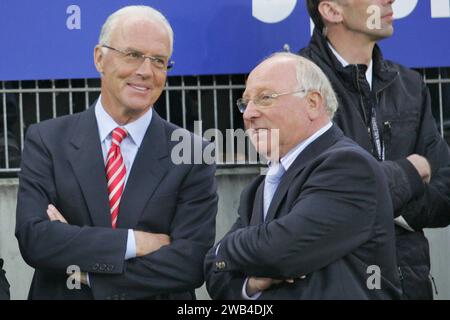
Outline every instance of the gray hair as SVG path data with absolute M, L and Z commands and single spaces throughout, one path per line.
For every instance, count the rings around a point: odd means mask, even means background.
M 107 19 L 103 25 L 101 31 L 99 38 L 99 45 L 108 45 L 111 37 L 112 33 L 117 26 L 119 22 L 126 18 L 135 18 L 137 17 L 145 19 L 152 22 L 160 22 L 164 27 L 169 34 L 170 46 L 170 55 L 172 55 L 173 49 L 174 35 L 173 30 L 170 24 L 167 19 L 162 13 L 151 7 L 147 6 L 139 5 L 134 6 L 127 6 L 120 9 L 111 14 Z
M 329 80 L 323 71 L 314 63 L 308 59 L 292 53 L 286 52 L 276 52 L 264 60 L 266 60 L 277 57 L 286 57 L 295 60 L 296 64 L 296 76 L 299 88 L 308 91 L 314 90 L 319 92 L 325 100 L 325 109 L 331 119 L 332 119 L 338 107 L 338 103 L 336 95 Z

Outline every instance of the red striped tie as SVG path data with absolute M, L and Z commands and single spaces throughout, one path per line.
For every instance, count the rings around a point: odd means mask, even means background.
M 123 140 L 128 134 L 125 129 L 118 127 L 113 130 L 111 146 L 108 153 L 106 165 L 106 172 L 108 187 L 110 211 L 111 215 L 112 228 L 115 229 L 117 225 L 117 221 L 119 210 L 119 206 L 125 183 L 126 170 L 121 152 L 120 145 Z

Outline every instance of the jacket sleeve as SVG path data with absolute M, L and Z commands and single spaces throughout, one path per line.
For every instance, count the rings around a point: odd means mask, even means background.
M 118 274 L 123 271 L 127 237 L 127 230 L 84 226 L 83 227 L 50 221 L 46 212 L 48 204 L 56 202 L 57 194 L 53 177 L 53 171 L 52 156 L 44 144 L 39 131 L 39 125 L 32 125 L 28 130 L 22 157 L 21 171 L 19 175 L 19 185 L 16 214 L 16 235 L 21 253 L 25 261 L 34 268 L 66 273 L 67 268 L 72 265 L 78 266 L 82 271 L 91 272 L 97 272 L 109 274 Z
M 406 159 L 394 160 L 396 161 L 387 160 L 379 163 L 381 166 L 388 180 L 389 188 L 391 195 L 394 211 L 394 216 L 396 217 L 402 214 L 400 209 L 413 199 L 423 195 L 425 188 L 424 184 L 419 174 L 410 161 Z
M 242 289 L 246 276 L 246 275 L 239 271 L 225 272 L 216 272 L 216 255 L 220 250 L 221 242 L 218 242 L 214 247 L 209 250 L 205 258 L 204 271 L 207 290 L 211 298 L 215 300 L 238 300 L 242 299 Z M 225 237 L 239 229 L 244 228 L 239 217 Z
M 401 214 L 413 229 L 418 230 L 424 228 L 447 227 L 450 223 L 450 154 L 448 145 L 438 132 L 431 110 L 430 103 L 430 98 L 428 89 L 424 83 L 422 83 L 422 94 L 423 98 L 421 120 L 416 148 L 416 153 L 425 157 L 429 161 L 432 171 L 431 180 L 429 184 L 425 184 L 423 194 L 414 198 L 403 207 Z
M 179 191 L 177 207 L 170 229 L 171 244 L 145 256 L 132 259 L 126 261 L 124 273 L 117 275 L 94 274 L 90 276 L 91 289 L 96 299 L 109 299 L 113 297 L 120 297 L 120 299 L 139 299 L 150 298 L 156 295 L 193 290 L 201 286 L 204 280 L 203 273 L 203 265 L 205 254 L 214 245 L 215 231 L 215 219 L 217 211 L 217 198 L 215 176 L 215 165 L 193 165 L 182 186 Z
M 319 269 L 348 254 L 365 242 L 370 238 L 376 213 L 377 201 L 377 183 L 372 166 L 367 159 L 359 155 L 338 153 L 338 152 L 319 165 L 310 176 L 302 188 L 297 199 L 292 205 L 288 214 L 264 224 L 239 229 L 229 234 L 223 239 L 215 261 L 225 263 L 225 268 L 214 267 L 216 271 L 233 272 L 238 271 L 250 276 L 278 278 L 295 278 Z

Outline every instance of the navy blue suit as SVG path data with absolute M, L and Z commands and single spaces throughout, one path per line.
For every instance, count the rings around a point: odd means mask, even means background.
M 394 299 L 400 296 L 400 286 L 396 266 L 392 204 L 386 179 L 379 165 L 373 157 L 345 136 L 334 124 L 330 129 L 305 148 L 283 176 L 270 204 L 265 222 L 263 218 L 263 198 L 264 176 L 257 177 L 242 193 L 238 212 L 239 218 L 231 230 L 221 241 L 216 255 L 216 246 L 208 252 L 205 263 L 206 284 L 209 294 L 215 299 L 242 299 L 241 292 L 245 278 L 251 276 L 284 279 L 294 278 L 296 282 L 276 285 L 263 292 L 259 299 Z M 368 278 L 374 274 L 371 268 L 375 265 L 380 269 L 380 288 L 376 289 L 377 283 Z
M 16 233 L 23 259 L 36 270 L 28 298 L 37 299 L 195 299 L 194 289 L 203 283 L 202 267 L 205 253 L 213 245 L 215 234 L 215 217 L 217 210 L 217 201 L 214 165 L 188 164 L 175 165 L 171 160 L 171 151 L 178 142 L 170 140 L 172 132 L 178 128 L 164 120 L 155 112 L 135 159 L 121 200 L 117 229 L 112 230 L 104 163 L 94 108 L 84 112 L 47 121 L 31 126 L 28 130 L 24 148 L 18 193 Z M 169 234 L 172 243 L 151 254 L 124 261 L 128 229 Z M 90 288 L 83 285 L 81 289 L 68 290 L 66 283 L 67 279 L 66 268 L 71 265 L 79 266 L 82 272 L 89 272 Z M 54 204 L 70 224 L 49 221 L 46 212 L 48 203 Z M 200 139 L 188 134 L 190 139 Z

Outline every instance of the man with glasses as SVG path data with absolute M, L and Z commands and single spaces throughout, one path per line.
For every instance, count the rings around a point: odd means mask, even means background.
M 424 228 L 446 227 L 450 222 L 450 156 L 448 147 L 438 131 L 431 111 L 429 92 L 420 75 L 405 67 L 384 59 L 376 42 L 393 35 L 393 0 L 306 0 L 310 15 L 316 26 L 310 44 L 299 53 L 314 61 L 328 76 L 339 99 L 340 107 L 334 121 L 346 135 L 372 154 L 380 163 L 388 179 L 394 209 L 398 270 L 402 281 L 403 297 L 410 299 L 433 299 L 430 271 L 430 256 L 428 242 L 423 232 Z M 378 27 L 368 22 L 378 20 Z
M 29 127 L 24 148 L 18 196 L 16 234 L 24 260 L 36 269 L 29 295 L 30 299 L 195 299 L 195 289 L 203 283 L 203 257 L 214 242 L 217 201 L 214 165 L 186 163 L 175 165 L 171 158 L 172 149 L 177 145 L 170 139 L 174 130 L 182 130 L 162 119 L 152 107 L 163 91 L 169 69 L 173 64 L 170 60 L 173 47 L 173 31 L 167 20 L 160 12 L 145 6 L 129 6 L 121 9 L 109 16 L 102 28 L 98 44 L 94 51 L 94 64 L 101 75 L 101 95 L 92 107 L 84 112 L 43 122 Z M 193 145 L 203 141 L 183 130 Z
M 337 107 L 336 96 L 325 74 L 309 60 L 290 53 L 277 53 L 260 64 L 249 74 L 243 96 L 237 103 L 252 142 L 259 154 L 266 155 L 270 159 L 267 175 L 258 177 L 243 191 L 238 212 L 239 218 L 225 237 L 208 252 L 205 262 L 207 290 L 213 299 L 393 299 L 401 297 L 395 259 L 394 228 L 392 222 L 392 208 L 386 179 L 376 160 L 342 133 L 331 121 Z

